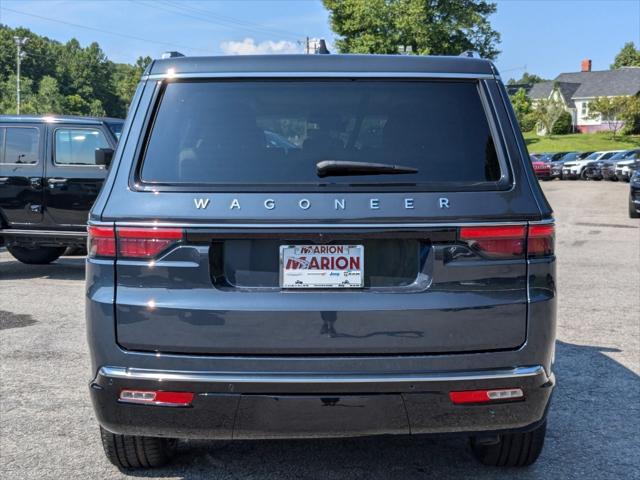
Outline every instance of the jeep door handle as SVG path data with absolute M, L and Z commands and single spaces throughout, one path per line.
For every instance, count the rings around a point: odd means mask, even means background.
M 48 181 L 48 183 L 50 187 L 54 187 L 60 185 L 66 184 L 67 183 L 67 179 L 63 178 L 49 178 Z
M 9 177 L 0 177 L 0 184 L 4 184 L 8 182 L 9 181 Z

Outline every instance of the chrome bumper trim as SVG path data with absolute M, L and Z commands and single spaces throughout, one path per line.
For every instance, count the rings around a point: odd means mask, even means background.
M 53 231 L 45 230 L 11 229 L 0 229 L 0 235 L 15 236 L 34 236 L 57 237 L 86 237 L 87 233 L 86 230 L 80 231 Z
M 542 375 L 546 375 L 544 368 L 540 365 L 507 369 L 479 371 L 445 372 L 401 375 L 397 374 L 358 375 L 350 374 L 341 375 L 285 374 L 246 374 L 184 371 L 167 371 L 106 366 L 100 368 L 98 375 L 109 378 L 137 380 L 215 383 L 241 383 L 286 384 L 306 384 L 397 383 L 474 381 L 481 380 L 512 379 Z

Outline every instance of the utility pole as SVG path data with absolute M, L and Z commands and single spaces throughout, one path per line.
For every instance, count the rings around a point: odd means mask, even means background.
M 26 52 L 23 52 L 22 49 L 28 41 L 28 37 L 13 36 L 17 49 L 17 60 L 16 58 L 17 66 L 16 91 L 17 95 L 17 107 L 16 111 L 18 115 L 20 114 L 21 94 L 20 82 L 21 68 L 21 60 L 26 56 Z

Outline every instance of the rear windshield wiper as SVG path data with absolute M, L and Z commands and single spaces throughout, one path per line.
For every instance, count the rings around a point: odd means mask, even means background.
M 405 166 L 365 162 L 361 162 L 334 160 L 323 160 L 316 164 L 318 177 L 360 175 L 398 174 L 407 174 L 418 173 L 417 169 Z

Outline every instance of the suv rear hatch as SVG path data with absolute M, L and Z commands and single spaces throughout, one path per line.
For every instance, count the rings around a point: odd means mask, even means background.
M 172 353 L 222 355 L 343 355 L 457 353 L 517 348 L 525 342 L 527 317 L 527 222 L 521 220 L 539 212 L 526 185 L 515 185 L 514 175 L 522 172 L 510 165 L 502 136 L 497 133 L 488 85 L 474 80 L 279 79 L 275 80 L 175 80 L 155 86 L 156 107 L 146 124 L 127 192 L 110 200 L 103 220 L 118 219 L 107 227 L 94 228 L 93 239 L 104 238 L 108 251 L 117 250 L 116 326 L 118 343 L 125 349 Z M 344 161 L 387 166 L 365 172 L 344 167 Z M 323 161 L 338 162 L 339 169 L 323 177 L 318 164 Z M 348 283 L 335 288 L 330 275 L 341 276 Z M 343 261 L 331 252 L 350 252 Z M 398 166 L 404 172 L 388 172 L 388 166 Z M 296 270 L 300 252 L 307 252 Z

